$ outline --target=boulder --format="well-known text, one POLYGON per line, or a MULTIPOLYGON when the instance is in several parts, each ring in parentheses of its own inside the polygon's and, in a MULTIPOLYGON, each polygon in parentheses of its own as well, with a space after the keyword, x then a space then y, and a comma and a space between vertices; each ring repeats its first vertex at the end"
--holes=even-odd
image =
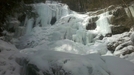
POLYGON ((96 23, 90 23, 92 24, 88 24, 86 27, 86 30, 94 30, 96 27, 96 23))
POLYGON ((124 32, 129 31, 133 24, 132 25, 133 22, 132 21, 127 15, 124 8, 122 7, 117 7, 116 9, 112 11, 113 16, 110 20, 110 23, 114 26, 111 27, 113 35, 114 34, 119 34, 124 32))
POLYGON ((129 31, 131 29, 128 27, 120 25, 116 25, 118 26, 113 25, 112 27, 111 25, 112 34, 118 34, 122 33, 126 31, 129 31))
POLYGON ((86 27, 86 30, 92 30, 96 29, 97 25, 96 27, 96 21, 100 18, 97 16, 93 16, 93 17, 89 19, 89 23, 86 27))

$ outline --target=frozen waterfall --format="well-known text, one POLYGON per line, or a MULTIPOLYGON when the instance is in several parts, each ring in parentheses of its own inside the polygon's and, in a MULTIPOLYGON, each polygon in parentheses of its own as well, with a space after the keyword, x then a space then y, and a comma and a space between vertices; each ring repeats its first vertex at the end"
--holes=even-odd
MULTIPOLYGON (((71 47, 76 46, 74 45, 78 43, 81 44, 83 47, 84 45, 88 47, 89 46, 96 42, 96 40, 98 40, 102 39, 101 37, 106 35, 107 34, 111 33, 111 30, 108 18, 112 16, 108 14, 108 12, 103 13, 99 15, 93 16, 89 16, 86 14, 80 14, 70 10, 66 4, 56 3, 37 3, 39 4, 34 4, 31 6, 35 9, 32 11, 38 15, 37 17, 26 18, 25 22, 26 34, 27 35, 22 36, 20 41, 19 44, 21 44, 17 47, 22 48, 37 47, 42 45, 47 48, 49 49, 53 49, 54 48, 50 46, 55 44, 59 41, 68 39, 68 42, 72 43, 73 46, 69 46, 71 47), (87 25, 92 28, 95 28, 93 29, 86 29, 87 25), (96 21, 93 20, 96 19, 96 21), (72 41, 74 42, 71 42, 72 41)), ((79 54, 80 53, 79 49, 77 49, 73 52, 79 54)), ((84 54, 91 53, 89 52, 87 47, 87 49, 84 50, 88 50, 83 53, 84 54)), ((74 48, 70 48, 73 49, 72 52, 74 49, 74 48)), ((67 51, 71 52, 68 50, 67 50, 67 51)), ((104 43, 103 45, 105 45, 104 43)))
POLYGON ((100 31, 100 34, 101 32, 103 36, 104 36, 109 33, 113 33, 111 31, 110 25, 108 19, 108 18, 112 16, 108 14, 108 12, 104 13, 98 16, 101 17, 97 20, 96 24, 97 22, 97 25, 98 29, 97 27, 98 31, 100 31))
MULTIPOLYGON (((19 42, 17 42, 17 46, 20 50, 16 56, 16 57, 21 56, 18 54, 24 54, 23 59, 15 60, 19 63, 15 63, 20 67, 19 73, 22 73, 19 75, 133 75, 134 73, 134 65, 131 63, 125 60, 119 58, 108 56, 100 56, 103 55, 113 55, 107 48, 107 42, 119 37, 112 38, 111 40, 106 38, 102 39, 104 37, 111 33, 111 30, 109 20, 112 16, 113 15, 109 15, 109 12, 105 12, 98 15, 94 15, 90 16, 86 14, 81 14, 70 10, 66 4, 56 3, 57 2, 54 3, 44 3, 33 4, 29 5, 32 6, 34 10, 30 11, 35 14, 33 15, 26 15, 24 25, 23 25, 16 30, 16 33, 19 38, 19 42), (24 34, 23 36, 21 35, 24 34)), ((11 67, 4 68, 4 70, 0 74, 5 73, 5 72, 9 75, 7 70, 11 70, 12 73, 14 73, 13 71, 17 69, 12 66, 14 64, 10 63, 9 62, 9 67, 11 64, 11 67)), ((14 54, 10 55, 5 52, 5 56, 7 56, 8 57, 4 59, 12 60, 14 54)), ((3 43, 1 47, 6 49, 5 45, 9 46, 10 48, 9 43, 3 43)), ((7 49, 8 52, 11 49, 7 49)), ((3 41, 0 40, 0 42, 5 42, 3 41)))

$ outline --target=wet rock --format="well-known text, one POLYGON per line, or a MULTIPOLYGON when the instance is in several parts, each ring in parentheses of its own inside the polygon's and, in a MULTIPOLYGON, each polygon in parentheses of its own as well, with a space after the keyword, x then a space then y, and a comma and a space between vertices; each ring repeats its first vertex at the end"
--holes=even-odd
POLYGON ((56 17, 52 17, 50 24, 52 25, 55 24, 56 20, 56 17))
POLYGON ((86 27, 86 30, 92 30, 96 29, 97 25, 96 27, 96 21, 100 18, 97 16, 93 16, 93 17, 89 19, 89 23, 86 27))
POLYGON ((123 26, 121 25, 116 25, 118 26, 113 25, 112 27, 111 25, 112 34, 118 34, 122 33, 126 31, 129 31, 130 29, 130 27, 123 26))
POLYGON ((99 40, 101 40, 105 37, 102 35, 101 35, 99 36, 99 40))
POLYGON ((98 15, 104 13, 105 9, 100 9, 102 10, 98 10, 94 12, 92 12, 87 15, 92 16, 98 15))
POLYGON ((92 24, 88 24, 86 27, 86 30, 94 30, 96 27, 96 23, 90 23, 92 24))
POLYGON ((7 30, 10 32, 15 32, 15 29, 18 28, 19 24, 20 26, 20 20, 19 22, 17 18, 10 18, 8 23, 7 26, 8 24, 7 30))
POLYGON ((116 9, 112 11, 114 13, 111 13, 115 16, 112 17, 110 23, 114 26, 111 27, 113 35, 114 34, 119 34, 130 30, 131 26, 133 25, 132 22, 128 17, 126 13, 124 8, 122 7, 117 7, 116 9))
POLYGON ((27 75, 40 75, 38 74, 39 70, 40 69, 36 68, 38 67, 32 64, 28 64, 27 69, 27 75))
POLYGON ((115 48, 120 44, 113 42, 107 44, 107 49, 113 53, 115 50, 115 48))
POLYGON ((18 20, 21 22, 25 21, 26 15, 24 14, 22 14, 18 16, 18 20))
POLYGON ((130 54, 134 52, 134 50, 129 50, 125 51, 122 55, 124 55, 124 56, 128 54, 130 54))

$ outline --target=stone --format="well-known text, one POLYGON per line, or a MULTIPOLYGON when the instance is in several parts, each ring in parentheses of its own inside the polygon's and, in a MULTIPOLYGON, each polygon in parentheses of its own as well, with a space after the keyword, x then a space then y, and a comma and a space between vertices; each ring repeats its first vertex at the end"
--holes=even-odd
POLYGON ((116 8, 115 7, 114 5, 110 5, 107 9, 107 11, 110 11, 116 8))
POLYGON ((129 31, 131 29, 121 25, 116 26, 112 25, 114 26, 111 26, 112 34, 118 34, 122 33, 126 31, 129 31))
POLYGON ((56 17, 52 17, 50 24, 52 25, 55 24, 56 20, 56 17))
POLYGON ((125 8, 119 7, 118 7, 114 10, 113 11, 113 17, 111 17, 110 22, 113 26, 111 28, 113 34, 119 34, 124 32, 129 31, 133 24, 132 23, 132 22, 128 17, 124 9, 125 8))
POLYGON ((122 53, 124 54, 121 55, 125 55, 130 54, 134 52, 134 50, 128 50, 122 53))
POLYGON ((92 24, 88 24, 86 27, 86 30, 94 30, 96 27, 96 23, 90 23, 92 24))

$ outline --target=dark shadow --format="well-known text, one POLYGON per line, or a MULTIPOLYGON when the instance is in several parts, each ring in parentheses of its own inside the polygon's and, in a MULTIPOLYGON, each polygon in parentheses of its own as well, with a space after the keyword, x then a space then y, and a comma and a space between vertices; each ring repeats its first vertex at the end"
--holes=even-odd
POLYGON ((56 17, 52 17, 50 24, 52 25, 55 24, 56 20, 56 17))

